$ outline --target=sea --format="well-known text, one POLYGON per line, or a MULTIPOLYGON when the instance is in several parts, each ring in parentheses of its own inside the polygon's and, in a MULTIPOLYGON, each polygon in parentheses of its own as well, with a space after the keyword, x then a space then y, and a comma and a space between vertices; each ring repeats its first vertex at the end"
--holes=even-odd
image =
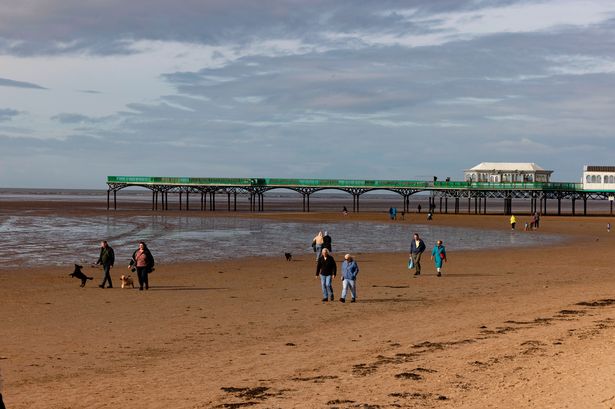
MULTIPOLYGON (((551 245, 564 240, 563 236, 512 231, 505 224, 501 230, 489 230, 432 225, 427 222, 413 225, 389 220, 387 203, 393 200, 388 196, 374 198, 383 214, 382 221, 370 222, 360 221, 320 222, 314 221, 298 222, 246 217, 241 211, 231 216, 208 217, 206 213, 196 211, 170 215, 149 212, 151 196, 139 191, 124 193, 123 200, 142 204, 146 211, 142 216, 106 210, 106 191, 90 190, 66 190, 0 189, 0 268, 24 266, 70 266, 74 263, 87 264, 97 261, 100 240, 107 240, 115 250, 117 263, 128 262, 139 241, 145 241, 155 257, 157 264, 246 258, 256 256, 281 257, 288 251, 296 258, 315 257, 311 247, 312 238, 320 231, 327 231, 332 238, 334 254, 377 252, 404 252, 408 250, 413 232, 419 233, 430 249, 437 240, 443 240, 449 254, 464 250, 551 245), (63 212, 40 212, 47 201, 54 210, 53 202, 79 202, 97 210, 94 215, 81 216, 63 212), (21 212, 2 204, 9 202, 39 202, 37 209, 31 210, 25 207, 21 212)), ((269 200, 277 203, 278 208, 285 200, 290 210, 302 203, 294 196, 278 195, 269 200)), ((347 197, 337 195, 314 200, 328 203, 335 202, 337 210, 347 197)))

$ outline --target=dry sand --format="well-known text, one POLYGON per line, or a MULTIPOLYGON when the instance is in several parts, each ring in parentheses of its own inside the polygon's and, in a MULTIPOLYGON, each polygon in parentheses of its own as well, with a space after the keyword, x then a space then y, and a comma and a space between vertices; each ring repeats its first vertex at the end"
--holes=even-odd
MULTIPOLYGON (((360 267, 358 303, 322 302, 319 281, 314 275, 313 254, 295 254, 292 263, 280 258, 255 258, 223 262, 159 265, 151 276, 150 291, 119 289, 120 264, 111 271, 117 288, 100 290, 101 270, 86 268, 96 278, 81 289, 78 281, 67 276, 71 268, 0 269, 0 367, 4 380, 3 392, 7 409, 104 408, 512 408, 609 408, 615 406, 615 276, 611 266, 615 233, 606 233, 607 218, 543 218, 540 232, 517 232, 521 234, 561 233, 571 236, 566 243, 544 248, 451 252, 442 278, 437 278, 428 257, 423 260, 424 275, 414 279, 406 268, 407 253, 356 255, 360 267)), ((507 216, 435 216, 435 224, 507 229, 507 216)), ((299 220, 383 220, 383 214, 352 215, 345 219, 336 214, 284 214, 263 216, 299 220)), ((400 222, 410 224, 425 220, 413 215, 400 222)), ((341 291, 339 277, 333 282, 337 297, 341 291)))

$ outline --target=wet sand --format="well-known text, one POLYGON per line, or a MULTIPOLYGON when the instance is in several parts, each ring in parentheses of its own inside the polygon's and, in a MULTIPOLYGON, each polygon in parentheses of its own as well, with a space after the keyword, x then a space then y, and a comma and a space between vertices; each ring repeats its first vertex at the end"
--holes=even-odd
MULTIPOLYGON (((294 254, 293 261, 287 262, 280 247, 280 257, 158 265, 151 277, 150 291, 120 289, 118 276, 126 271, 121 264, 112 269, 115 289, 98 289, 102 270, 86 267, 85 272, 96 277, 81 289, 78 280, 68 277, 71 268, 0 269, 0 368, 4 381, 3 393, 7 408, 391 408, 403 407, 436 408, 574 408, 607 408, 615 406, 615 358, 615 278, 611 265, 615 233, 606 233, 607 218, 561 218, 544 216, 540 232, 518 232, 514 234, 558 233, 570 236, 566 242, 553 247, 459 252, 450 251, 443 277, 437 278, 428 256, 423 258, 423 276, 414 279, 406 268, 407 253, 356 255, 360 267, 358 303, 322 302, 319 281, 314 275, 313 253, 294 254)), ((434 224, 508 229, 508 217, 435 215, 434 224)), ((385 213, 362 213, 358 215, 284 213, 253 216, 295 220, 384 220, 385 213)), ((402 224, 424 223, 424 215, 408 215, 402 224)), ((68 210, 84 217, 99 211, 85 208, 68 210)), ((339 297, 342 282, 334 280, 335 297, 339 297)), ((38 212, 64 212, 54 207, 38 212)))

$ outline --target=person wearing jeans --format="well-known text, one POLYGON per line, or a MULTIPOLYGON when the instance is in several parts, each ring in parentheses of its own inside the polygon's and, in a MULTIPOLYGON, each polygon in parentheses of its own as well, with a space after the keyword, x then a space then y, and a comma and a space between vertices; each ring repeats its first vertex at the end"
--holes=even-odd
POLYGON ((323 297, 322 301, 326 303, 329 299, 333 302, 334 298, 332 284, 332 278, 336 277, 337 269, 336 263, 332 256, 329 253, 329 249, 323 248, 321 252, 321 255, 318 260, 316 268, 316 277, 320 277, 323 297))
POLYGON ((316 255, 316 261, 317 259, 317 262, 321 255, 321 251, 323 247, 324 237, 322 231, 318 231, 320 232, 314 237, 312 244, 312 246, 316 255))
POLYGON ((344 303, 348 288, 350 288, 351 294, 352 295, 351 302, 356 302, 356 279, 359 272, 358 265, 350 254, 345 254, 345 260, 342 264, 342 273, 343 287, 340 302, 344 303))

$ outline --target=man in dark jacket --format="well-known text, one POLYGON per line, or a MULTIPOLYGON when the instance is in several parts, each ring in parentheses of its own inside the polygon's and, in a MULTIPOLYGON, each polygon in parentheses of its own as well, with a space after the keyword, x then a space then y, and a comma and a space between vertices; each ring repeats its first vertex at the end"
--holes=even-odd
POLYGON ((109 246, 107 241, 101 241, 101 248, 99 258, 95 264, 102 264, 104 274, 104 278, 102 282, 99 286, 101 288, 105 288, 105 283, 109 282, 107 288, 112 288, 112 282, 110 274, 110 270, 113 266, 115 261, 114 250, 109 246))
POLYGON ((418 234, 414 232, 413 239, 411 242, 410 249, 410 257, 414 266, 415 270, 415 276, 420 275, 421 267, 420 261, 422 253, 424 252, 426 248, 425 244, 418 234))
POLYGON ((334 298, 332 284, 332 278, 336 277, 337 269, 336 263, 332 256, 329 254, 329 250, 323 247, 321 257, 319 257, 316 268, 316 277, 320 276, 322 293, 323 293, 323 297, 322 301, 325 302, 329 299, 333 302, 334 298))
POLYGON ((322 248, 324 248, 328 249, 329 252, 332 252, 332 240, 330 236, 326 230, 324 233, 323 239, 323 243, 322 248))

